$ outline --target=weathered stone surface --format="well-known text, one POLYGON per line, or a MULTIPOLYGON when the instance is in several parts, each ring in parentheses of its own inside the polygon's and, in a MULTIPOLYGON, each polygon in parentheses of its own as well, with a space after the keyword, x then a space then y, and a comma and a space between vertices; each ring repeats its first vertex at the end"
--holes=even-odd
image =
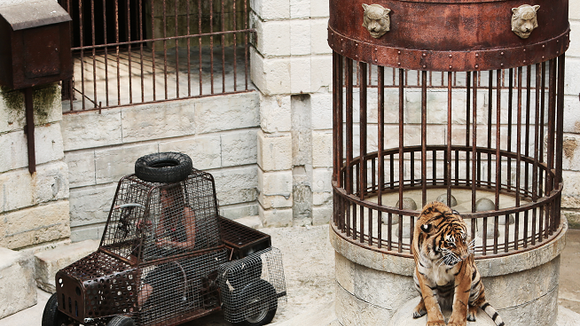
POLYGON ((102 223, 106 221, 110 209, 117 185, 115 182, 110 184, 72 189, 71 188, 70 197, 70 219, 72 228, 79 226, 88 225, 96 223, 102 223))
POLYGON ((141 144, 95 150, 96 182, 98 184, 105 184, 118 181, 123 176, 134 173, 135 162, 140 156, 158 152, 158 147, 156 144, 148 143, 139 143, 141 144))
POLYGON ((0 231, 4 237, 0 237, 0 246, 6 247, 12 249, 16 249, 32 245, 63 239, 70 236, 69 206, 69 202, 65 200, 60 200, 41 205, 19 210, 4 214, 0 217, 4 220, 3 227, 0 231))
POLYGON ((332 217, 332 215, 333 209, 331 204, 326 204, 328 205, 320 206, 312 206, 312 225, 316 225, 314 226, 328 224, 332 217))
POLYGON ((264 133, 290 132, 292 128, 291 119, 291 97, 282 95, 269 96, 261 95, 260 100, 260 124, 264 133))
POLYGON ((258 135, 257 162, 259 166, 265 171, 272 171, 287 170, 292 168, 292 139, 291 134, 287 133, 281 134, 266 134, 259 130, 258 135))
POLYGON ((198 134, 246 128, 259 127, 259 95, 255 92, 205 98, 198 99, 193 102, 195 106, 195 129, 198 134))
POLYGON ((291 94, 291 82, 290 78, 291 74, 291 66, 289 57, 275 58, 267 59, 254 49, 250 47, 251 67, 251 77, 253 82, 260 91, 265 95, 270 95, 291 94))
POLYGON ((253 166, 245 166, 243 167, 239 167, 209 171, 214 177, 216 189, 217 197, 220 205, 229 205, 242 203, 255 202, 257 195, 258 176, 257 175, 257 167, 253 166))
MULTIPOLYGON (((64 157, 63 150, 61 129, 59 123, 49 123, 35 128, 35 137, 36 163, 40 165, 48 162, 60 160, 64 157)), ((2 161, 0 159, 0 173, 15 169, 28 167, 27 143, 26 136, 22 130, 19 130, 0 135, 0 147, 3 151, 2 161)))
POLYGON ((143 105, 135 107, 124 108, 122 112, 122 120, 123 142, 125 143, 149 140, 192 135, 196 133, 195 124, 195 117, 194 106, 195 100, 183 100, 160 103, 153 105, 143 105))
POLYGON ((259 35, 261 35, 265 39, 259 38, 257 44, 257 50, 265 57, 288 56, 291 52, 291 42, 287 41, 290 39, 291 32, 290 21, 286 20, 280 21, 279 20, 263 21, 252 12, 250 15, 251 19, 251 23, 254 27, 259 35))
POLYGON ((332 166, 332 132, 328 131, 322 132, 315 131, 317 132, 313 132, 312 139, 312 161, 314 167, 328 167, 332 166))
POLYGON ((292 209, 273 209, 265 210, 260 205, 259 210, 259 215, 263 225, 266 227, 279 227, 292 226, 293 218, 292 209))
POLYGON ((290 4, 289 0, 250 0, 250 7, 259 15, 261 19, 265 20, 282 19, 286 19, 290 18, 290 4))
POLYGON ((337 283, 335 301, 335 306, 337 318, 341 325, 346 326, 362 325, 375 326, 380 326, 390 319, 394 312, 394 311, 378 306, 360 299, 354 296, 349 292, 345 290, 337 283))
POLYGON ((83 257, 95 251, 98 247, 100 241, 94 240, 83 241, 59 246, 53 249, 40 252, 35 254, 35 264, 36 272, 35 277, 38 287, 49 293, 53 293, 56 291, 55 284, 55 276, 56 272, 83 257))
POLYGON ((225 167, 234 166, 239 166, 257 163, 257 131, 253 129, 251 130, 235 131, 221 135, 221 152, 222 160, 221 165, 225 167))
POLYGON ((68 177, 70 187, 74 188, 96 184, 96 176, 95 155, 94 150, 90 149, 91 150, 86 150, 67 152, 65 156, 65 161, 68 167, 69 174, 68 177))
POLYGON ((192 136, 184 138, 179 138, 160 142, 159 147, 159 152, 173 151, 185 153, 192 159, 193 167, 203 170, 208 169, 217 168, 222 166, 222 145, 219 134, 209 134, 208 135, 196 136, 192 136))
POLYGON ((63 116, 62 125, 62 130, 67 131, 63 133, 63 141, 65 151, 115 145, 123 143, 122 126, 122 116, 121 109, 108 109, 100 112, 97 111, 85 112, 81 114, 69 114, 63 116))
POLYGON ((33 256, 28 253, 17 252, 4 248, 0 248, 0 319, 37 304, 37 295, 34 277, 34 267, 33 256))

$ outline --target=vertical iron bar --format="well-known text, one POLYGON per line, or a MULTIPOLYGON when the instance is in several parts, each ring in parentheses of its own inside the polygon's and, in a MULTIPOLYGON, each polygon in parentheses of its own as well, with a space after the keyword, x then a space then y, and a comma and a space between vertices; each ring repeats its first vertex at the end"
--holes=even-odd
MULTIPOLYGON (((174 46, 175 46, 175 68, 176 88, 176 98, 180 98, 179 85, 179 38, 178 40, 176 37, 174 46)), ((175 19, 174 25, 175 31, 174 36, 179 36, 179 27, 178 22, 179 18, 178 11, 178 6, 179 4, 178 0, 175 0, 174 5, 174 21, 175 19)))
MULTIPOLYGON (((517 132, 516 140, 517 142, 516 149, 516 183, 515 206, 519 208, 521 204, 521 166, 522 144, 522 89, 523 85, 522 80, 522 67, 518 67, 517 70, 517 132)), ((515 212, 515 216, 514 239, 514 249, 518 251, 519 243, 518 245, 519 235, 519 212, 515 212)))
POLYGON ((33 101, 33 91, 31 87, 24 88, 25 110, 25 118, 26 122, 25 131, 27 139, 28 163, 28 170, 31 175, 36 172, 35 138, 34 112, 33 101))
MULTIPOLYGON (((237 33, 234 33, 233 36, 233 87, 234 91, 237 91, 237 33)), ((233 30, 237 32, 237 23, 236 0, 234 0, 233 3, 233 30)))
MULTIPOLYGON (((225 78, 226 74, 225 67, 226 63, 225 58, 225 34, 221 34, 222 56, 222 93, 226 92, 225 84, 226 86, 225 78)), ((224 32, 226 31, 225 22, 225 3, 224 5, 225 0, 221 0, 221 19, 222 31, 224 32)))
MULTIPOLYGON (((424 207, 427 203, 427 181, 426 183, 427 175, 427 133, 427 72, 423 70, 421 80, 421 168, 422 170, 421 174, 422 182, 422 203, 421 207, 424 207)), ((436 166, 434 161, 433 170, 434 172, 436 170, 436 166)))
MULTIPOLYGON (((203 93, 202 66, 202 38, 200 35, 198 38, 199 62, 198 67, 199 73, 198 71, 199 77, 199 95, 201 96, 203 93)), ((202 10, 201 1, 203 0, 198 0, 198 33, 201 34, 203 33, 202 26, 202 10)))
POLYGON ((186 40, 187 56, 187 78, 188 96, 191 97, 192 86, 191 81, 191 36, 190 38, 191 32, 191 10, 190 1, 187 1, 186 9, 187 11, 186 17, 187 21, 186 30, 187 36, 188 36, 186 40))
POLYGON ((144 23, 143 18, 143 5, 142 1, 144 0, 139 0, 139 29, 140 51, 140 74, 141 98, 141 102, 145 102, 144 95, 145 91, 144 78, 144 38, 143 27, 144 23))
MULTIPOLYGON (((536 203, 538 199, 538 174, 541 173, 538 168, 539 164, 539 142, 542 141, 539 137, 540 131, 540 103, 541 81, 541 68, 540 64, 536 64, 536 79, 535 102, 534 142, 534 160, 533 164, 532 185, 532 202, 536 203)), ((531 245, 534 246, 536 242, 536 233, 537 213, 537 209, 533 209, 532 216, 531 245)))
MULTIPOLYGON (((478 72, 473 72, 473 94, 472 127, 472 142, 471 140, 472 148, 472 165, 471 169, 472 173, 472 181, 471 185, 472 199, 472 213, 476 211, 476 205, 477 173, 477 106, 478 72)), ((477 223, 477 219, 472 219, 471 232, 471 238, 475 240, 476 229, 477 223)), ((486 252, 486 240, 484 236, 482 240, 482 244, 483 256, 486 252)), ((482 232, 486 232, 483 229, 482 232)))
POLYGON ((117 44, 116 46, 117 68, 117 102, 119 106, 121 103, 121 95, 120 97, 121 92, 120 71, 120 47, 118 44, 120 41, 120 34, 119 29, 120 31, 119 14, 119 4, 118 0, 115 0, 115 26, 116 38, 115 40, 117 44))
MULTIPOLYGON (((359 151, 359 172, 358 176, 359 186, 359 198, 364 201, 365 197, 365 193, 367 188, 367 164, 366 160, 367 146, 367 68, 367 64, 359 61, 358 66, 358 70, 360 83, 359 94, 359 122, 360 126, 359 151)), ((361 204, 360 219, 360 226, 359 231, 361 235, 360 240, 361 244, 364 240, 363 236, 364 232, 364 208, 361 204)))
MULTIPOLYGON (((555 169, 556 185, 560 185, 562 182, 562 172, 563 164, 562 160, 563 150, 563 130, 564 108, 564 99, 565 87, 564 83, 565 65, 565 56, 563 53, 558 59, 558 76, 557 88, 555 91, 557 95, 557 99, 556 106, 557 104, 556 148, 556 162, 555 169)), ((555 212, 553 227, 554 231, 560 226, 560 207, 561 199, 557 200, 557 205, 555 212)))
POLYGON ((163 42, 164 64, 164 84, 165 98, 167 101, 168 97, 168 72, 167 51, 167 15, 166 0, 163 0, 163 42))
POLYGON ((86 110, 85 84, 84 71, 84 31, 83 24, 84 26, 83 15, 83 5, 82 1, 79 1, 79 34, 80 32, 79 43, 81 48, 80 51, 81 78, 80 83, 81 81, 81 90, 82 94, 81 98, 82 104, 82 110, 86 110))
MULTIPOLYGON (((555 118, 556 110, 556 58, 549 61, 549 85, 548 92, 549 90, 548 117, 548 131, 547 162, 547 171, 546 186, 545 190, 547 195, 550 195, 555 186, 554 178, 552 174, 554 167, 554 151, 556 116, 555 118)), ((549 215, 545 217, 545 237, 547 238, 550 233, 550 223, 554 212, 552 211, 554 203, 552 202, 546 213, 549 215)))
POLYGON ((96 55, 96 51, 95 47, 96 43, 95 28, 96 30, 95 19, 95 0, 91 0, 90 7, 91 5, 91 30, 92 52, 92 63, 93 77, 92 75, 93 81, 93 95, 95 108, 99 102, 98 99, 97 76, 96 72, 97 66, 96 55))
MULTIPOLYGON (((496 154, 495 193, 495 211, 499 210, 500 199, 499 194, 501 187, 501 150, 500 152, 501 144, 501 76, 501 70, 497 70, 496 73, 496 151, 495 156, 496 154)), ((497 254, 498 250, 499 230, 499 216, 496 214, 494 222, 494 254, 497 254)), ((505 243, 507 244, 507 232, 506 234, 505 243)), ((490 70, 490 75, 494 72, 490 70)), ((509 224, 506 219, 506 225, 509 224)))
POLYGON ((447 205, 451 207, 451 164, 452 142, 452 109, 453 111, 452 102, 452 73, 448 71, 447 76, 448 77, 447 84, 448 91, 447 108, 447 140, 446 159, 445 166, 446 172, 447 194, 447 205))
MULTIPOLYGON (((399 187, 398 191, 399 205, 398 209, 401 210, 403 209, 403 202, 404 180, 404 148, 405 144, 404 139, 404 85, 404 70, 400 68, 399 73, 399 135, 398 154, 399 162, 398 160, 399 170, 399 187)), ((403 215, 399 213, 398 220, 399 231, 398 234, 398 253, 402 252, 403 223, 403 215)))
POLYGON ((211 77, 210 81, 211 89, 211 94, 214 94, 214 46, 213 25, 213 0, 209 0, 210 14, 210 21, 209 25, 210 29, 210 73, 211 77))
MULTIPOLYGON (((384 137, 385 133, 384 128, 385 119, 384 114, 385 107, 384 94, 384 66, 378 66, 378 184, 377 195, 378 205, 382 206, 382 192, 384 185, 384 137)), ((378 212, 377 228, 378 232, 377 236, 378 242, 378 247, 382 248, 382 211, 378 212)))
MULTIPOLYGON (((487 148, 491 150, 492 138, 492 125, 493 107, 492 103, 493 87, 493 69, 488 72, 488 93, 489 105, 488 112, 487 135, 487 148)), ((488 151, 487 158, 487 183, 488 187, 491 187, 492 179, 492 162, 491 155, 488 151)))
MULTIPOLYGON (((152 51, 151 56, 152 54, 152 81, 153 97, 153 101, 157 100, 156 99, 156 79, 155 75, 156 61, 156 55, 155 46, 156 42, 155 41, 151 43, 152 51)), ((153 38, 156 38, 155 31, 155 20, 154 1, 151 1, 151 33, 153 38)))
POLYGON ((127 0, 127 21, 126 19, 127 25, 127 41, 129 42, 128 47, 128 71, 129 103, 132 104, 133 102, 133 98, 132 93, 133 95, 132 81, 133 77, 132 70, 132 46, 130 42, 131 40, 132 42, 131 29, 131 9, 130 0, 127 0))

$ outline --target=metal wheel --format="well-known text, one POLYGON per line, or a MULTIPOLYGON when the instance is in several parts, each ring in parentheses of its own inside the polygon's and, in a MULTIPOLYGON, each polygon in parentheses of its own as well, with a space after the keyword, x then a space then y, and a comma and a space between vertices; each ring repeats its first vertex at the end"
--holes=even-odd
POLYGON ((125 316, 120 316, 120 315, 112 318, 107 325, 108 326, 135 326, 135 323, 132 318, 125 316))
POLYGON ((244 310, 246 311, 245 320, 242 322, 235 325, 239 326, 261 326, 270 323, 273 319, 277 310, 277 301, 276 292, 273 286, 265 280, 260 279, 259 281, 253 282, 246 286, 242 292, 242 297, 245 301, 244 310))
POLYGON ((43 312, 42 321, 42 326, 64 326, 69 325, 69 318, 64 314, 58 310, 58 298, 55 292, 49 299, 46 304, 45 308, 43 312))

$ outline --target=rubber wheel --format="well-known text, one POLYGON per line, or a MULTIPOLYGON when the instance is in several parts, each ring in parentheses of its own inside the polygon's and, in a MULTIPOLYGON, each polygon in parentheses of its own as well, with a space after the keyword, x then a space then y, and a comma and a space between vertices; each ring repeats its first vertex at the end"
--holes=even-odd
POLYGON ((108 322, 107 326, 135 326, 135 323, 132 318, 125 316, 115 316, 108 322))
POLYGON ((145 181, 153 182, 172 183, 184 180, 191 173, 192 167, 192 159, 187 155, 182 153, 172 152, 164 152, 160 153, 154 153, 140 157, 135 163, 135 173, 137 177, 145 181))
POLYGON ((277 301, 276 292, 273 286, 265 280, 261 279, 246 286, 242 292, 241 297, 244 301, 245 320, 234 325, 239 326, 261 326, 270 323, 273 319, 277 310, 277 301))
POLYGON ((58 310, 58 303, 57 294, 55 293, 50 297, 45 306, 42 317, 42 326, 59 326, 68 325, 69 323, 68 317, 65 314, 58 310))

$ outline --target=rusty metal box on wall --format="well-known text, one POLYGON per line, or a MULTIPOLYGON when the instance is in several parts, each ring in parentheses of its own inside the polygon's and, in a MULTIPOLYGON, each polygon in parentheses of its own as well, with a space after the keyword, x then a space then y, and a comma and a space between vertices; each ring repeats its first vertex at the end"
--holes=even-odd
POLYGON ((6 86, 12 89, 20 89, 58 81, 72 77, 73 73, 70 33, 70 23, 71 19, 67 12, 54 0, 14 0, 0 5, 0 85, 6 86))

